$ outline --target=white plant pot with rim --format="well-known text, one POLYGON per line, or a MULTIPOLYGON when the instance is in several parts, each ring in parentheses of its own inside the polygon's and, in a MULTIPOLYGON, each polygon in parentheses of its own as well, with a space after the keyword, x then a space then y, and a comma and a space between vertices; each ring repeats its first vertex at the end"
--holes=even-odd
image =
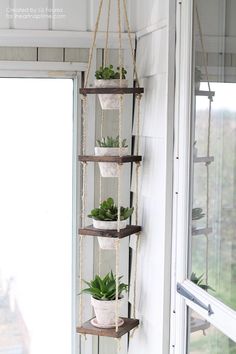
MULTIPOLYGON (((118 148, 117 148, 96 147, 95 148, 95 155, 98 156, 124 156, 128 154, 128 147, 124 147, 120 149, 118 148)), ((118 165, 117 163, 99 162, 99 165, 101 176, 105 178, 110 177, 118 177, 118 165)))
MULTIPOLYGON (((91 297, 91 303, 94 309, 98 327, 100 324, 102 328, 106 327, 115 327, 116 317, 116 300, 107 301, 94 299, 95 298, 91 297)), ((118 300, 118 312, 119 314, 120 310, 121 303, 123 299, 122 298, 118 300)))
MULTIPOLYGON (((119 101, 119 94, 98 94, 101 106, 103 110, 118 110, 120 105, 119 101)), ((102 79, 98 80, 95 80, 95 87, 98 88, 117 88, 121 87, 124 88, 128 87, 128 80, 122 79, 121 82, 121 86, 120 83, 120 79, 100 80, 102 79)))
MULTIPOLYGON (((117 230, 118 222, 116 221, 106 221, 94 220, 93 218, 93 227, 98 229, 109 230, 117 230)), ((100 248, 106 250, 115 250, 116 246, 116 238, 102 237, 98 237, 98 240, 100 248)), ((122 229, 126 228, 128 219, 124 220, 121 220, 120 223, 120 229, 122 229)))

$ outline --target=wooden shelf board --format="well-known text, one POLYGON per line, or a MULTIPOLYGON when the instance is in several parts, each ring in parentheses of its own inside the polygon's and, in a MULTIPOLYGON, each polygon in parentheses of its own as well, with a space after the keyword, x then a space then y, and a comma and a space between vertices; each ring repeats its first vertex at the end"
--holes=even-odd
POLYGON ((125 321, 123 325, 119 327, 118 332, 116 332, 115 328, 109 329, 99 328, 95 327, 91 324, 90 320, 84 323, 81 327, 77 327, 76 332, 82 334, 89 334, 99 336, 111 337, 115 338, 119 338, 126 334, 139 325, 139 320, 135 319, 121 318, 125 321))
POLYGON ((194 163, 209 163, 214 162, 214 157, 212 156, 207 157, 203 156, 204 157, 194 157, 194 163))
POLYGON ((195 93, 196 96, 204 96, 210 98, 214 97, 215 95, 215 91, 210 91, 196 90, 195 93))
POLYGON ((116 163, 120 164, 133 162, 136 163, 142 161, 142 157, 140 156, 128 156, 130 155, 122 156, 101 156, 85 155, 81 155, 78 157, 79 161, 86 162, 101 162, 116 163))
POLYGON ((210 327, 210 323, 204 320, 198 319, 194 319, 194 321, 195 322, 191 323, 190 328, 191 333, 193 333, 201 330, 203 331, 209 328, 210 327))
POLYGON ((211 228, 198 228, 200 229, 196 229, 192 230, 192 235, 201 235, 208 234, 212 233, 213 229, 211 228))
POLYGON ((144 93, 144 88, 124 88, 117 87, 113 88, 81 88, 80 90, 80 94, 84 95, 93 94, 140 94, 144 93))
POLYGON ((129 236, 133 234, 139 233, 141 231, 141 227, 139 226, 129 225, 125 228, 120 230, 120 232, 119 232, 116 230, 107 230, 94 228, 92 225, 88 226, 89 227, 79 229, 79 235, 94 236, 104 237, 113 238, 123 238, 129 236))

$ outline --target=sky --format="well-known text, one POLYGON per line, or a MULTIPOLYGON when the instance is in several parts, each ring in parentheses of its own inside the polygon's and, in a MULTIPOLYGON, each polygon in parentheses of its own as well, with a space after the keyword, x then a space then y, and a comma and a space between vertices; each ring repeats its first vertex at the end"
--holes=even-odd
POLYGON ((69 79, 0 79, 0 95, 1 99, 0 112, 0 274, 3 280, 13 277, 12 293, 18 303, 30 335, 31 345, 30 354, 63 354, 71 352, 71 331, 72 253, 72 149, 73 81, 69 79))

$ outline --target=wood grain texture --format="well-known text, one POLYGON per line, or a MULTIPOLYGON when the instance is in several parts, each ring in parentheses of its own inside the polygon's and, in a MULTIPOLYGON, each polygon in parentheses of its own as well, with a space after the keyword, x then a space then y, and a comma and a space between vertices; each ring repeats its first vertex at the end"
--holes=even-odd
POLYGON ((111 337, 115 338, 119 338, 138 326, 139 326, 139 320, 136 319, 122 318, 124 320, 124 324, 123 325, 119 327, 118 332, 115 331, 115 328, 111 329, 98 328, 93 326, 90 321, 92 320, 90 320, 84 323, 81 327, 77 327, 76 332, 77 330, 77 333, 85 334, 89 334, 99 336, 111 337))
POLYGON ((133 162, 137 163, 143 160, 141 156, 91 156, 85 156, 81 155, 78 157, 79 161, 86 162, 108 162, 121 164, 125 163, 129 163, 133 162))
POLYGON ((81 88, 80 91, 80 93, 84 95, 91 94, 140 94, 144 93, 144 89, 142 88, 81 88))
POLYGON ((94 228, 91 224, 90 226, 89 226, 85 228, 80 228, 78 234, 79 232, 79 235, 93 236, 95 237, 100 236, 98 237, 118 238, 122 238, 141 232, 141 227, 139 226, 129 225, 125 228, 120 230, 119 232, 116 230, 107 230, 94 228))

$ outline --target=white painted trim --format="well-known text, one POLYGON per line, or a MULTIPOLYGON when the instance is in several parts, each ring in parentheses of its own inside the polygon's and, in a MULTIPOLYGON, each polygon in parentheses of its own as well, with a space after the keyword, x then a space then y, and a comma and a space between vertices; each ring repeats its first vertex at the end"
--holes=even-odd
POLYGON ((191 137, 190 133, 191 101, 191 82, 192 42, 192 24, 193 0, 187 1, 176 1, 177 7, 177 42, 176 65, 176 86, 175 109, 175 142, 174 153, 175 157, 174 176, 174 192, 173 199, 174 207, 173 218, 172 271, 172 309, 171 332, 171 353, 180 354, 186 353, 187 347, 187 333, 186 310, 185 302, 182 296, 177 296, 177 282, 182 283, 187 277, 188 260, 189 208, 190 154, 190 143, 191 137))
POLYGON ((202 308, 186 298, 186 304, 203 317, 215 327, 218 329, 231 339, 236 342, 236 333, 235 329, 236 317, 236 312, 211 295, 207 292, 203 290, 190 281, 186 279, 182 284, 186 290, 194 294, 200 301, 208 306, 210 304, 214 314, 210 316, 207 316, 207 312, 202 308))
POLYGON ((159 22, 152 25, 146 27, 136 33, 137 40, 138 39, 142 37, 150 34, 154 32, 162 29, 166 27, 167 27, 168 21, 165 19, 164 19, 159 22))
POLYGON ((77 271, 76 267, 77 259, 77 234, 78 224, 77 215, 80 215, 78 199, 77 196, 79 195, 80 187, 79 168, 77 159, 78 153, 78 145, 80 144, 79 133, 79 119, 81 108, 79 96, 79 88, 81 80, 81 75, 79 72, 73 80, 73 159, 72 190, 73 194, 72 199, 72 248, 72 309, 75 309, 72 313, 72 321, 73 325, 72 332, 72 354, 76 354, 78 350, 79 346, 79 340, 78 336, 76 332, 77 311, 77 271))
POLYGON ((77 63, 67 62, 63 63, 59 62, 47 62, 25 61, 0 61, 0 77, 30 77, 34 78, 36 77, 41 78, 39 77, 50 78, 73 78, 77 76, 77 72, 87 71, 87 63, 77 63))
MULTIPOLYGON (((0 46, 11 47, 48 47, 77 48, 90 48, 92 41, 93 32, 65 31, 59 31, 37 30, 16 30, 10 29, 8 30, 0 30, 0 46)), ((118 33, 110 33, 109 38, 109 47, 114 49, 119 47, 119 37, 118 33)), ((98 32, 97 36, 96 47, 99 48, 105 48, 105 32, 98 32)), ((130 47, 127 33, 122 33, 122 44, 123 48, 128 48, 130 47)), ((132 34, 133 46, 135 43, 135 34, 132 34)))
POLYGON ((66 71, 75 72, 86 71, 87 69, 87 64, 85 63, 69 62, 41 62, 33 61, 0 61, 0 70, 22 71, 47 71, 62 72, 66 71))

